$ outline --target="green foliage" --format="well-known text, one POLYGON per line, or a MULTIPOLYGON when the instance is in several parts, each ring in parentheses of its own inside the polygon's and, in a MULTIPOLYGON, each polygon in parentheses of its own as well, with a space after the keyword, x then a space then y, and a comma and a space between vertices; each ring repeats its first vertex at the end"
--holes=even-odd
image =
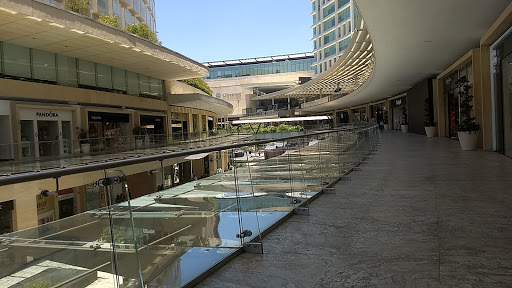
POLYGON ((383 111, 383 123, 385 124, 389 124, 388 116, 388 112, 387 111, 383 111))
POLYGON ((89 0, 65 0, 64 3, 64 7, 67 9, 79 14, 86 15, 88 14, 89 6, 89 0))
POLYGON ((53 286, 49 281, 45 280, 35 280, 37 281, 32 281, 22 286, 24 288, 49 288, 53 286))
POLYGON ((181 80, 181 82, 185 83, 202 91, 208 94, 208 95, 212 96, 212 91, 208 85, 203 79, 199 78, 191 78, 193 79, 189 79, 181 80))
POLYGON ((116 28, 121 28, 118 16, 116 15, 100 15, 98 19, 98 21, 116 28))
POLYGON ((408 120, 407 111, 406 107, 403 107, 402 117, 402 121, 401 125, 408 125, 408 120))
POLYGON ((477 119, 472 115, 473 107, 473 100, 474 96, 469 95, 469 89, 471 88, 467 79, 465 75, 456 82, 457 86, 457 93, 460 98, 460 106, 461 120, 455 129, 459 132, 477 132, 480 130, 480 126, 475 120, 477 119))
POLYGON ((425 113, 425 119, 424 126, 427 127, 432 127, 437 126, 437 124, 434 120, 434 113, 433 102, 433 98, 429 97, 428 97, 426 98, 425 99, 424 109, 425 113))
POLYGON ((89 143, 89 139, 88 130, 78 127, 76 127, 76 131, 78 139, 79 139, 80 144, 87 144, 89 143))
POLYGON ((133 24, 126 27, 126 31, 141 37, 158 44, 161 45, 161 41, 158 40, 156 33, 150 30, 150 28, 146 25, 142 23, 138 23, 140 24, 133 24))

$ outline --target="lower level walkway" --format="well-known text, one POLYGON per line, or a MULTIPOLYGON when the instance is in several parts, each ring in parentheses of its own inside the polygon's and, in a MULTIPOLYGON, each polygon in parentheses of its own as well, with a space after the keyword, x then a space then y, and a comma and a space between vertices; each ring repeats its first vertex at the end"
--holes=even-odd
POLYGON ((363 169, 352 173, 352 180, 344 180, 336 185, 336 194, 324 194, 310 205, 310 216, 294 216, 263 239, 265 255, 242 254, 201 283, 198 287, 395 287, 512 287, 512 160, 496 153, 476 151, 462 152, 457 141, 437 138, 431 139, 416 135, 397 133, 383 133, 382 147, 363 169))

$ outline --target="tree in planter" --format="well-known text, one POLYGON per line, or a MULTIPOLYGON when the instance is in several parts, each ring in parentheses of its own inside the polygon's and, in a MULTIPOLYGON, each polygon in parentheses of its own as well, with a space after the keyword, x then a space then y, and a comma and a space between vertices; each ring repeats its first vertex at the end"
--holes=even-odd
POLYGON ((471 135, 471 132, 477 132, 480 130, 480 126, 475 120, 477 119, 472 115, 473 107, 473 100, 474 96, 468 94, 471 87, 465 75, 457 81, 458 95, 460 98, 460 108, 461 120, 455 129, 459 132, 469 132, 471 135))
POLYGON ((119 17, 116 15, 100 15, 98 19, 98 21, 116 28, 121 28, 120 24, 119 23, 119 17))
POLYGON ((403 107, 402 112, 402 121, 401 125, 408 125, 408 120, 407 111, 406 107, 403 107))
POLYGON ((77 128, 77 134, 79 141, 80 144, 88 144, 90 143, 88 135, 88 130, 78 127, 77 128))
POLYGON ((142 146, 142 142, 145 137, 146 131, 146 129, 140 126, 136 125, 135 125, 133 129, 133 136, 135 136, 136 143, 136 147, 140 147, 142 146))
POLYGON ((457 93, 460 99, 460 114, 461 116, 460 121, 456 128, 458 135, 459 140, 462 150, 473 150, 476 148, 478 140, 477 133, 480 129, 480 125, 474 121, 477 119, 472 115, 473 109, 473 100, 474 96, 469 94, 469 90, 471 87, 467 78, 463 76, 456 82, 457 86, 457 93))
POLYGON ((64 7, 67 9, 79 14, 86 15, 88 14, 90 2, 87 0, 65 0, 64 3, 64 7))
POLYGON ((424 108, 425 114, 425 120, 424 124, 427 137, 433 137, 435 134, 435 132, 437 124, 434 120, 433 98, 429 97, 428 96, 425 100, 424 108))

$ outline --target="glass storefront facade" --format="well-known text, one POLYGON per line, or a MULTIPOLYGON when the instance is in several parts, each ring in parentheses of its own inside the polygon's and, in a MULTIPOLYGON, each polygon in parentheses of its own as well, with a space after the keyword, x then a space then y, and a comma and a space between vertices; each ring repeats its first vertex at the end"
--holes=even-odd
POLYGON ((463 77, 465 77, 468 79, 470 88, 469 91, 469 95, 474 95, 472 86, 473 82, 473 78, 472 63, 468 63, 463 67, 445 78, 444 83, 445 98, 445 102, 447 109, 448 129, 449 137, 455 139, 458 137, 456 127, 461 122, 460 108, 461 100, 459 95, 459 91, 457 87, 457 81, 463 77))
POLYGON ((311 64, 316 60, 312 57, 304 59, 297 59, 282 61, 277 61, 265 63, 245 64, 217 67, 211 67, 209 70, 210 75, 205 79, 210 79, 227 78, 249 76, 273 74, 306 71, 312 70, 311 64))
POLYGON ((501 42, 496 45, 492 55, 495 56, 494 84, 495 90, 495 120, 495 134, 496 150, 501 153, 509 157, 512 157, 512 33, 504 37, 501 42))
POLYGON ((6 42, 0 42, 0 77, 20 80, 41 82, 51 84, 97 90, 163 100, 164 96, 164 81, 159 79, 114 67, 81 59, 71 57, 30 48, 6 42))

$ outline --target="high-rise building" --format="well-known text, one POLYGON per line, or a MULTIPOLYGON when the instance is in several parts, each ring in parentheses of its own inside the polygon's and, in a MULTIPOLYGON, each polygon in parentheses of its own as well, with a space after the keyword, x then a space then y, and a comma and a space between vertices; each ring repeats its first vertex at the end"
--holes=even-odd
POLYGON ((313 31, 313 38, 314 52, 316 61, 312 64, 315 74, 319 74, 330 68, 337 60, 350 44, 351 38, 356 24, 354 20, 357 8, 354 4, 352 0, 312 0, 312 9, 313 25, 310 27, 313 31))

